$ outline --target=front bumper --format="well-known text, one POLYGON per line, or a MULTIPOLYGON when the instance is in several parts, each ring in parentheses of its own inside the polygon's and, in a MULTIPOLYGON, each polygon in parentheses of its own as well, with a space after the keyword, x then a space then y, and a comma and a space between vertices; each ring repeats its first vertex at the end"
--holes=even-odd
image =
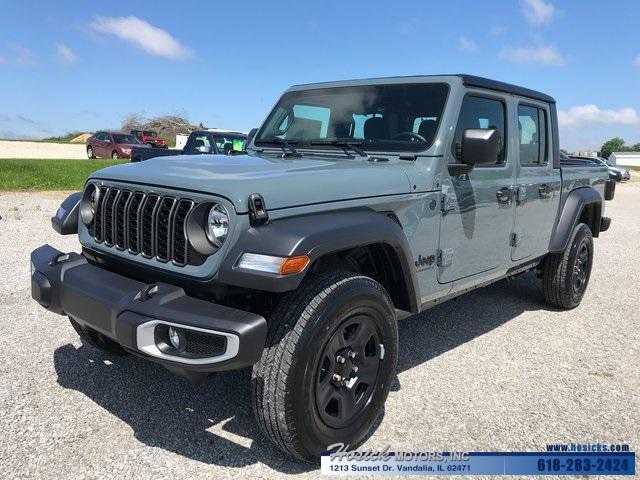
POLYGON ((267 325, 264 318, 252 313, 224 306, 187 296, 182 288, 162 283, 146 284, 90 264, 84 256, 76 253, 65 254, 45 244, 31 253, 31 283, 32 297, 46 309, 62 315, 66 315, 114 340, 128 351, 162 364, 176 373, 189 377, 190 372, 206 373, 247 367, 257 362, 261 356, 266 337, 267 325), (156 326, 164 327, 171 326, 182 328, 191 333, 205 335, 209 338, 218 337, 224 346, 215 356, 188 358, 169 353, 159 345, 155 331, 156 326))

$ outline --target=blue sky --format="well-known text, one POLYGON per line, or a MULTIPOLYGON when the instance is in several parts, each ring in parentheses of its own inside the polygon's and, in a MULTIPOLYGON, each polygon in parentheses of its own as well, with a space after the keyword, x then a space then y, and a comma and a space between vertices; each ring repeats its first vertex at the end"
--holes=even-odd
POLYGON ((415 1, 274 1, 214 2, 112 1, 108 2, 0 0, 0 137, 39 137, 75 131, 118 127, 123 117, 134 111, 148 115, 183 113, 194 123, 203 122, 206 126, 247 130, 259 124, 283 90, 291 84, 362 77, 463 72, 482 75, 544 91, 558 99, 563 147, 571 149, 600 147, 602 141, 618 134, 631 143, 640 142, 640 2, 634 0, 607 2, 593 0, 415 1))

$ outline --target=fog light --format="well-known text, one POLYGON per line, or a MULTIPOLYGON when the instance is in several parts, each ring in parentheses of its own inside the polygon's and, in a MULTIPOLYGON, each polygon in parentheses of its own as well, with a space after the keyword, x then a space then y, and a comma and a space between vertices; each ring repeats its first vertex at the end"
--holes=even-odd
POLYGON ((169 327, 168 332, 169 341, 174 348, 179 351, 179 350, 183 349, 185 341, 183 336, 177 329, 173 327, 169 327))

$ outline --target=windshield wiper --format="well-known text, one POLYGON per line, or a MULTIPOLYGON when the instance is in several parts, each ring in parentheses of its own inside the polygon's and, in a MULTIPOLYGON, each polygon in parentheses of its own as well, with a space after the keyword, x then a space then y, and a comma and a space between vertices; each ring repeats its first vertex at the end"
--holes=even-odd
POLYGON ((363 142, 354 141, 350 139, 328 139, 326 140, 315 140, 310 142, 311 145, 329 145, 333 146, 346 148, 350 149, 355 152, 359 155, 368 159, 369 155, 364 150, 360 148, 363 142))
POLYGON ((283 150, 283 155, 288 156, 303 157, 302 153, 298 152, 298 151, 291 143, 279 138, 274 138, 267 140, 263 140, 264 142, 278 144, 283 150))

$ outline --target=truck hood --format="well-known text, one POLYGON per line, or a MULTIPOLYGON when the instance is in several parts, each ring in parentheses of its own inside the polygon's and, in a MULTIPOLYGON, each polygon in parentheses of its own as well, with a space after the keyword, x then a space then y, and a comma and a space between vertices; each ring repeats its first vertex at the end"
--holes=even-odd
POLYGON ((147 184, 208 193, 222 196, 232 202, 238 214, 247 212, 249 194, 256 193, 262 194, 268 209, 274 209, 376 196, 406 193, 411 191, 409 180, 399 164, 391 162, 370 162, 360 157, 354 159, 312 156, 292 159, 267 156, 241 155, 179 155, 155 158, 142 162, 117 165, 93 173, 90 178, 147 184))

